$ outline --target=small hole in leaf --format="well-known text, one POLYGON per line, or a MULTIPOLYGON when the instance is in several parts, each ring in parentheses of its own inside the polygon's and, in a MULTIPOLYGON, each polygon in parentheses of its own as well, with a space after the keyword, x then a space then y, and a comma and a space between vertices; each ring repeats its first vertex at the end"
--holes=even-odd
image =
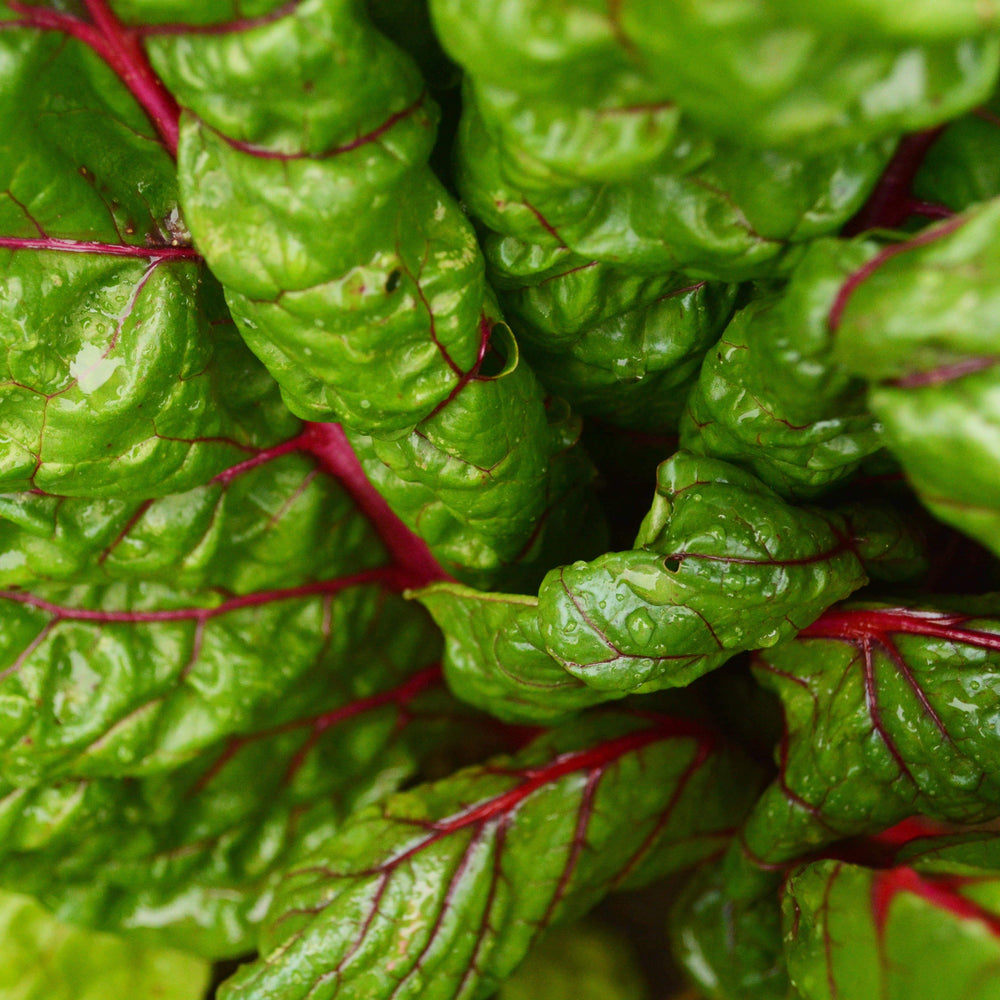
POLYGON ((674 573, 678 571, 681 564, 681 560, 674 558, 667 558, 663 560, 663 567, 669 572, 674 573))
POLYGON ((390 294, 398 288, 401 280, 401 273, 399 269, 394 269, 388 276, 385 283, 385 290, 387 294, 390 294))

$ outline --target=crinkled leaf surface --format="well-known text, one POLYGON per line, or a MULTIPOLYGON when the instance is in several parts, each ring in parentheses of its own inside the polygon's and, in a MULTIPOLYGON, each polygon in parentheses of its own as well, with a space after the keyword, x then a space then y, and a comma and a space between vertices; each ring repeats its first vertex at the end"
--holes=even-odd
POLYGON ((227 301, 245 339, 280 383, 285 401, 296 414, 316 419, 341 419, 357 440, 372 438, 373 472, 392 504, 449 566, 479 583, 522 557, 549 528, 546 510, 565 499, 553 467, 541 391, 513 343, 489 343, 504 337, 484 275, 483 261, 470 223, 427 165, 438 115, 413 63, 372 27, 360 5, 339 0, 306 0, 290 5, 272 5, 266 15, 216 23, 204 30, 182 22, 191 3, 177 6, 181 23, 147 36, 152 61, 186 109, 180 127, 179 180, 186 219, 213 271, 225 286, 227 301))
POLYGON ((712 142, 694 128, 679 136, 660 160, 620 182, 555 186, 527 177, 472 103, 465 101, 458 141, 456 182, 468 209, 490 229, 542 247, 567 247, 583 257, 654 273, 680 269, 694 276, 737 280, 775 272, 786 245, 838 229, 859 207, 884 166, 889 150, 883 145, 858 145, 808 158, 785 151, 762 151, 712 142))
POLYGON ((202 483, 245 456, 294 432, 296 422, 282 407, 274 383, 238 339, 219 307, 217 286, 205 274, 179 217, 173 165, 141 110, 109 67, 81 41, 26 25, 32 18, 16 6, 1 10, 0 48, 6 68, 0 88, 0 115, 7 121, 33 121, 31 130, 8 129, 0 145, 0 267, 5 275, 0 294, 0 332, 6 360, 0 376, 0 488, 7 492, 32 488, 61 495, 146 497, 180 491, 202 483))
POLYGON ((862 460, 882 446, 881 427, 867 409, 864 382, 843 371, 833 360, 834 339, 826 321, 829 311, 840 290, 844 274, 862 265, 877 253, 874 244, 819 240, 809 247, 780 296, 755 299, 734 317, 715 346, 705 354, 698 382, 689 395, 681 427, 681 445, 691 451, 725 459, 750 469, 772 488, 787 496, 813 497, 850 477, 862 460))
POLYGON ((224 997, 315 997, 485 997, 520 963, 534 937, 551 922, 584 911, 613 886, 629 884, 681 867, 716 852, 733 815, 753 793, 754 781, 735 759, 688 724, 610 716, 543 737, 513 759, 501 759, 398 796, 356 815, 341 833, 289 874, 274 904, 262 942, 262 959, 237 974, 223 989, 224 997))
POLYGON ((792 507, 751 475, 729 464, 681 452, 660 466, 658 493, 633 549, 553 569, 543 580, 536 597, 477 592, 444 583, 417 592, 446 634, 446 672, 455 690, 473 703, 509 719, 535 721, 578 708, 599 697, 615 698, 629 692, 683 686, 742 651, 776 644, 796 633, 829 605, 867 582, 866 570, 902 578, 922 567, 919 541, 892 513, 878 508, 832 512, 792 507), (567 679, 583 681, 590 692, 567 679))
POLYGON ((626 427, 653 433, 675 429, 689 389, 696 376, 704 353, 730 316, 735 287, 701 282, 670 290, 645 307, 631 309, 592 326, 577 330, 575 341, 551 351, 546 336, 516 324, 534 371, 549 391, 568 400, 579 412, 626 427))
POLYGON ((981 821, 999 815, 994 765, 997 703, 994 678, 1000 645, 994 598, 925 607, 873 604, 831 609, 791 642, 757 655, 756 676, 783 699, 788 733, 778 752, 780 775, 760 799, 742 835, 749 856, 763 862, 783 862, 842 837, 876 832, 912 815, 925 815, 955 822, 981 821))
POLYGON ((0 991, 7 1000, 119 1000, 123 997, 140 997, 161 1000, 200 1000, 208 984, 211 971, 207 963, 179 952, 147 948, 110 935, 90 932, 59 923, 35 902, 22 896, 2 892, 0 896, 0 991))

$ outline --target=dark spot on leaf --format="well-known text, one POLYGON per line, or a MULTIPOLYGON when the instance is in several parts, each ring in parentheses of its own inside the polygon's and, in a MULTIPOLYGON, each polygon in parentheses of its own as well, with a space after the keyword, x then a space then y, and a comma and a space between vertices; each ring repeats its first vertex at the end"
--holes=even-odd
POLYGON ((665 558, 663 561, 664 568, 669 572, 673 573, 678 571, 681 564, 681 560, 676 558, 665 558))
POLYGON ((399 269, 394 269, 387 277, 385 285, 385 290, 387 294, 390 294, 398 288, 401 280, 401 273, 399 269))

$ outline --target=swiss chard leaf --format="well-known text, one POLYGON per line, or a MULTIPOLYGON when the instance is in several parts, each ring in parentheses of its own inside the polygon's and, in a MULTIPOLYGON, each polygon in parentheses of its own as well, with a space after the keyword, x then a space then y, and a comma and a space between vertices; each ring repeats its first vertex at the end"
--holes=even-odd
POLYGON ((714 1000, 797 1000, 790 983, 782 949, 781 911, 778 899, 771 893, 749 901, 733 898, 728 889, 728 874, 725 864, 710 861, 696 872, 674 901, 670 919, 671 941, 675 957, 702 993, 714 1000))
POLYGON ((556 435, 546 434, 542 393, 511 342, 502 348, 501 372, 491 370, 490 341, 498 325, 472 225, 428 167, 437 114, 413 63, 374 29, 358 4, 330 1, 274 7, 267 16, 220 24, 207 31, 179 24, 148 37, 152 61, 187 109, 180 128, 179 179, 186 218, 208 262, 225 287, 227 300, 244 338, 275 376, 292 411, 312 419, 340 419, 392 473, 382 476, 391 502, 460 574, 480 582, 533 546, 547 507, 560 494, 549 460, 556 435), (494 435, 498 419, 511 433, 502 439, 494 435), (236 216, 229 210, 234 198, 244 207, 236 216), (330 49, 344 53, 344 59, 329 61, 330 49), (434 516, 413 517, 430 506, 434 516))
POLYGON ((866 566, 877 575, 881 559, 890 575, 904 575, 922 566, 919 542, 892 514, 876 508, 835 513, 792 507, 751 475, 723 462, 679 453, 660 466, 658 494, 632 549, 557 568, 545 575, 536 598, 478 593, 441 583, 418 593, 447 636, 446 673, 465 698, 508 719, 536 720, 583 706, 594 696, 558 676, 561 670, 611 699, 629 692, 683 686, 743 650, 775 645, 795 634, 828 606, 867 582, 866 566))
POLYGON ((836 230, 858 209, 884 166, 890 150, 883 144, 854 146, 808 158, 784 151, 762 151, 709 141, 695 128, 686 129, 657 162, 616 183, 578 184, 572 187, 541 183, 519 171, 514 157, 471 102, 465 104, 458 140, 457 185, 471 212, 491 229, 525 242, 549 248, 567 247, 586 259, 605 261, 649 274, 680 269, 691 275, 732 281, 780 271, 779 260, 789 244, 836 230))
POLYGON ((953 117, 985 100, 995 85, 1000 51, 996 34, 969 30, 970 10, 947 26, 946 36, 920 43, 871 31, 870 23, 853 20, 850 10, 826 4, 829 20, 813 12, 811 4, 760 5, 752 0, 739 0, 722 10, 638 0, 623 6, 619 23, 620 39, 640 54, 665 91, 691 116, 713 131, 759 146, 780 145, 802 150, 833 148, 879 136, 930 127, 953 117))
POLYGON ((827 315, 841 287, 844 272, 864 264, 877 253, 874 244, 818 240, 807 249, 780 296, 757 298, 735 316, 716 346, 706 354, 698 382, 689 395, 681 429, 682 447, 744 466, 785 496, 814 497, 850 477, 861 461, 882 446, 881 428, 868 411, 863 381, 844 372, 833 362, 834 338, 827 324, 827 315))
POLYGON ((275 384, 239 340, 218 304, 218 289, 206 275, 178 213, 173 165, 142 111, 109 66, 83 42, 43 28, 40 8, 0 7, 0 51, 6 67, 0 87, 0 116, 37 123, 26 136, 9 129, 0 144, 0 265, 6 275, 0 295, 0 334, 5 350, 0 380, 0 417, 4 430, 0 456, 0 490, 36 489, 60 495, 145 497, 181 491, 202 483, 255 450, 292 434, 297 424, 281 406, 275 384))
POLYGON ((729 317, 735 292, 735 287, 701 282, 669 290, 646 306, 623 312, 595 325, 576 330, 572 344, 559 343, 556 350, 546 335, 515 322, 515 326, 534 371, 549 391, 568 400, 581 413, 644 432, 659 433, 674 430, 704 354, 729 317))
POLYGON ((289 874, 276 899, 262 941, 262 959, 239 972, 223 989, 224 997, 314 997, 485 997, 520 963, 534 938, 550 923, 585 911, 613 886, 631 884, 688 865, 719 850, 734 811, 751 796, 755 783, 741 763, 690 724, 612 716, 544 736, 512 759, 502 759, 396 796, 356 815, 336 836, 289 874))
POLYGON ((67 919, 178 947, 215 958, 237 956, 253 950, 254 935, 283 869, 334 834, 347 816, 413 780, 462 764, 509 744, 510 734, 457 705, 441 687, 440 672, 434 665, 409 675, 385 662, 370 661, 365 675, 296 688, 289 697, 297 716, 276 724, 265 716, 244 731, 208 748, 199 758, 171 772, 122 783, 112 778, 61 782, 38 788, 9 788, 0 801, 4 841, 4 883, 37 894, 67 919))
POLYGON ((870 380, 869 407, 885 428, 886 442, 899 460, 918 495, 938 518, 966 532, 995 551, 1000 549, 1000 508, 996 472, 1000 465, 996 403, 996 257, 993 249, 1000 224, 1000 202, 991 201, 924 231, 907 242, 894 244, 847 276, 827 320, 835 336, 834 358, 848 370, 870 380))
POLYGON ((992 873, 967 869, 961 874, 920 871, 908 867, 874 870, 829 859, 794 870, 786 882, 784 905, 789 974, 804 1000, 866 1000, 874 995, 894 1000, 933 1000, 943 995, 985 1000, 996 995, 1000 982, 1000 880, 992 873))
POLYGON ((946 603, 929 607, 870 604, 829 610, 793 641, 756 657, 756 676, 783 699, 788 733, 779 750, 780 776, 762 796, 742 833, 745 848, 750 857, 763 864, 782 863, 843 837, 878 831, 916 814, 962 823, 990 819, 999 814, 994 761, 996 697, 994 680, 1000 646, 994 599, 950 606, 946 603))

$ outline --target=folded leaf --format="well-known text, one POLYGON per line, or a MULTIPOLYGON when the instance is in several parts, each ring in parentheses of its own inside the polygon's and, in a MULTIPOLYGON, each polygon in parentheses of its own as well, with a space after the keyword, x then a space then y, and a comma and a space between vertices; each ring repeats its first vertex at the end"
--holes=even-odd
POLYGON ((374 997, 486 997, 520 963, 533 939, 551 922, 582 913, 614 886, 630 884, 688 865, 717 851, 733 814, 752 793, 754 780, 735 759, 688 724, 613 716, 544 737, 510 760, 501 759, 399 795, 361 813, 287 878, 271 911, 259 961, 244 968, 223 987, 224 998, 374 997))
POLYGON ((610 699, 630 692, 684 686, 743 650, 772 646, 792 636, 832 604, 867 582, 866 567, 885 561, 888 576, 904 576, 922 565, 918 541, 893 514, 878 508, 832 512, 790 506, 751 475, 725 463, 680 452, 660 466, 657 496, 632 549, 557 568, 546 575, 535 598, 498 594, 481 595, 463 588, 437 584, 418 593, 447 637, 446 672, 456 691, 473 703, 510 719, 533 721, 577 709, 596 697, 560 677, 560 670, 610 699))
POLYGON ((966 532, 995 551, 1000 551, 1000 494, 997 489, 997 471, 1000 467, 1000 414, 996 413, 997 357, 997 264, 994 249, 1000 226, 1000 202, 989 202, 930 229, 904 243, 893 244, 846 278, 827 320, 835 338, 834 358, 849 372, 872 381, 868 405, 884 427, 887 444, 899 460, 916 492, 938 518, 966 532))
POLYGON ((862 460, 882 446, 881 428, 867 409, 864 382, 843 371, 833 360, 834 336, 827 327, 827 315, 842 284, 843 275, 871 259, 877 251, 873 244, 819 239, 806 250, 782 296, 756 299, 733 317, 716 346, 705 355, 698 382, 689 395, 681 427, 681 445, 694 452, 718 457, 750 469, 772 488, 787 496, 814 497, 849 478, 862 460))
POLYGON ((420 591, 419 598, 446 634, 446 674, 450 688, 458 697, 501 718, 522 723, 548 722, 614 696, 593 688, 565 671, 548 651, 541 633, 537 598, 510 594, 484 593, 456 584, 440 583, 420 591))

